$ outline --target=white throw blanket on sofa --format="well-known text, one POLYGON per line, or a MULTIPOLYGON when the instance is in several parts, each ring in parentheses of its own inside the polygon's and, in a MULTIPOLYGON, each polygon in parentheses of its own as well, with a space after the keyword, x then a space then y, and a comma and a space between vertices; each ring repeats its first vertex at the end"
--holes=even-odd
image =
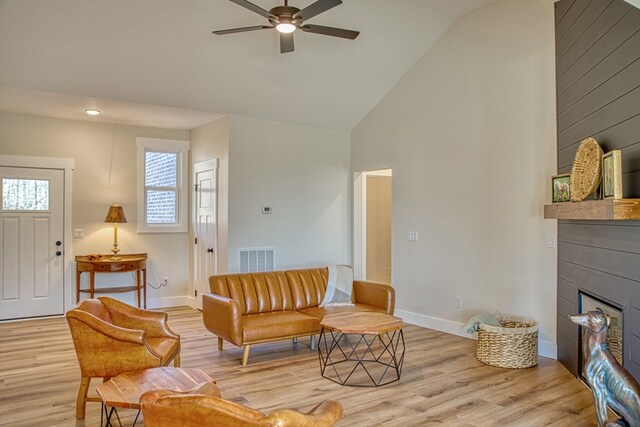
POLYGON ((348 266, 338 265, 336 266, 328 266, 328 280, 326 292, 323 300, 320 306, 351 306, 355 305, 351 301, 351 294, 353 283, 353 270, 348 266))

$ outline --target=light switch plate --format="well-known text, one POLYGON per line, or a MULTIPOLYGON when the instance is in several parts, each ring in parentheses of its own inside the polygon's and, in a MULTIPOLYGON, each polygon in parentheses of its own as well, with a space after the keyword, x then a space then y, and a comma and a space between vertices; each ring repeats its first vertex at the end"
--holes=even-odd
POLYGON ((76 238, 84 238, 84 229, 80 228, 74 228, 73 231, 73 237, 76 238))
POLYGON ((407 240, 417 242, 418 240, 418 232, 416 231, 409 231, 408 234, 407 240))

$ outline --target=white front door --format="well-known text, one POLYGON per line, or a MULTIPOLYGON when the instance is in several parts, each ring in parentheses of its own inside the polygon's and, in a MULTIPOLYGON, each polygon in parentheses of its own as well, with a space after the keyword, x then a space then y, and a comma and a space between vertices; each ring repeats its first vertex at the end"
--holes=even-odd
POLYGON ((63 202, 64 198, 64 170, 47 169, 0 167, 0 186, 2 190, 2 203, 0 210, 0 320, 64 314, 64 248, 63 244, 64 228, 63 202))
POLYGON ((196 308, 202 309, 202 294, 210 291, 208 277, 217 273, 216 216, 217 184, 216 186, 217 159, 195 164, 193 181, 195 186, 194 209, 194 288, 196 292, 196 308))

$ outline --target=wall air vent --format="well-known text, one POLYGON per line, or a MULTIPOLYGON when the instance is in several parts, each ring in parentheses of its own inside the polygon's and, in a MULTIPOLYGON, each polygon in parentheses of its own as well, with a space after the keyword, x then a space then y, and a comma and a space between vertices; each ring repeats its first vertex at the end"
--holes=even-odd
POLYGON ((244 273, 274 271, 274 266, 275 248, 271 247, 272 248, 245 248, 239 249, 239 272, 244 273))

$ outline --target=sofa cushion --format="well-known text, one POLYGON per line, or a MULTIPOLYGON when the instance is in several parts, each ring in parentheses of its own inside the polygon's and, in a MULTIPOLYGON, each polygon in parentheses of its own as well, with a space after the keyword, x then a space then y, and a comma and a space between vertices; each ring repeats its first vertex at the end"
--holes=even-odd
POLYGON ((242 314, 252 314, 286 310, 290 310, 294 308, 293 300, 285 272, 266 272, 262 273, 235 274, 211 276, 209 280, 212 293, 239 301, 242 314))
POLYGON ((249 344, 255 342, 267 341, 279 338, 284 338, 316 333, 320 332, 320 320, 319 318, 295 311, 277 311, 269 313, 247 314, 242 317, 242 324, 243 342, 249 344))
POLYGON ((300 312, 317 318, 321 320, 328 315, 343 313, 362 312, 377 312, 386 313, 385 310, 377 307, 361 304, 357 304, 353 306, 337 306, 311 307, 299 310, 300 312))
POLYGON ((294 309, 299 310, 310 307, 318 306, 323 300, 327 285, 328 275, 328 267, 320 268, 296 270, 291 270, 285 271, 286 277, 288 281, 293 299, 294 309))
POLYGON ((165 365, 177 355, 180 351, 180 343, 179 339, 167 338, 147 338, 147 341, 152 348, 157 354, 161 356, 161 364, 165 365))

